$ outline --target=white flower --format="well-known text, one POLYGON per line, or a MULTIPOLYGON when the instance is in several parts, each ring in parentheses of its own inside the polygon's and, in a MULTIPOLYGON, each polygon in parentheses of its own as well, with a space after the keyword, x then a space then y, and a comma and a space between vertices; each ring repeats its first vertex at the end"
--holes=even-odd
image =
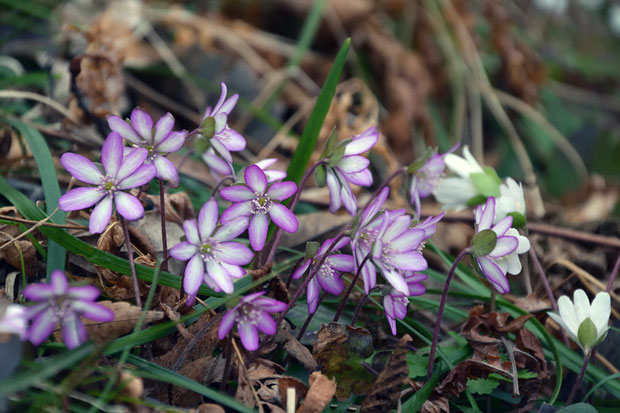
POLYGON ((459 176, 442 179, 433 192, 436 199, 442 206, 442 210, 460 210, 466 208, 469 200, 479 194, 470 178, 470 174, 475 173, 485 173, 482 168, 471 154, 467 146, 463 146, 463 157, 451 153, 445 155, 445 162, 447 169, 459 176))
POLYGON ((445 156, 445 161, 446 165, 451 171, 460 176, 464 178, 468 178, 471 173, 480 173, 484 172, 482 167, 478 163, 470 152, 467 146, 463 146, 463 154, 464 158, 454 154, 450 153, 445 156))
POLYGON ((530 243, 527 237, 519 234, 518 230, 514 228, 510 228, 505 234, 507 236, 512 236, 517 238, 518 244, 516 249, 509 254, 496 260, 495 261, 502 270, 510 274, 515 275, 519 274, 522 269, 521 261, 518 256, 530 250, 530 243))
MULTIPOLYGON (((4 333, 17 334, 22 340, 25 335, 27 325, 26 320, 25 307, 15 304, 9 304, 1 314, 2 309, 0 307, 0 333, 4 333)), ((1 306, 4 303, 0 303, 1 306)))
POLYGON ((555 15, 561 15, 565 13, 568 6, 568 0, 534 0, 534 3, 539 10, 543 10, 555 15))
POLYGON ((560 297, 558 301, 559 314, 552 312, 548 313, 550 317, 568 332, 570 336, 583 350, 587 352, 600 343, 605 337, 609 328, 608 324, 611 312, 610 299, 610 295, 606 292, 599 292, 594 299, 591 305, 586 293, 581 289, 574 291, 574 304, 567 295, 560 297))
POLYGON ((517 184, 515 180, 511 178, 507 178, 504 183, 500 185, 500 195, 497 199, 497 201, 494 222, 495 224, 504 218, 510 213, 519 213, 525 217, 526 213, 525 203, 523 189, 521 183, 517 184))

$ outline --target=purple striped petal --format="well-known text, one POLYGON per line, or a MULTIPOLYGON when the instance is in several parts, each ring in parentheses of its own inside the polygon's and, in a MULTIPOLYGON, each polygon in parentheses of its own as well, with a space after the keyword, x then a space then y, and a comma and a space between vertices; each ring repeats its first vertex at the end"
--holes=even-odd
POLYGON ((358 155, 367 151, 368 151, 377 143, 379 135, 375 127, 372 127, 357 136, 354 136, 349 144, 347 144, 345 151, 345 156, 354 155, 358 155))
POLYGON ((417 251, 408 251, 406 252, 390 254, 388 262, 398 269, 405 271, 420 271, 425 270, 428 266, 428 264, 421 253, 417 251))
MULTIPOLYGON (((234 94, 229 98, 219 107, 217 111, 220 113, 224 113, 228 115, 234 108, 238 100, 239 96, 238 94, 234 94)), ((223 89, 223 93, 225 97, 226 94, 225 89, 223 89)))
POLYGON ((232 277, 237 278, 241 278, 246 275, 246 270, 241 267, 237 265, 228 264, 224 262, 220 262, 220 264, 228 274, 232 277))
POLYGON ((349 173, 353 173, 362 171, 368 167, 370 162, 367 158, 360 156, 346 156, 341 159, 342 160, 338 163, 337 168, 344 172, 349 173))
POLYGON ((50 299, 54 294, 52 286, 49 285, 49 284, 38 283, 27 285, 23 292, 23 294, 28 300, 33 301, 44 301, 50 299))
POLYGON ((153 141, 154 146, 156 146, 163 140, 168 137, 174 126, 175 120, 171 113, 168 112, 158 120, 155 126, 155 131, 153 141))
POLYGON ((176 131, 170 133, 167 138, 166 138, 158 144, 156 146, 156 151, 162 153, 171 153, 176 152, 182 148, 184 144, 187 137, 187 131, 176 131))
POLYGON ((221 220, 222 223, 227 223, 242 217, 249 217, 251 214, 251 207, 248 201, 241 202, 235 203, 229 207, 222 213, 221 220))
POLYGON ((489 197, 486 202, 484 209, 481 212, 478 219, 476 221, 478 225, 477 232, 481 232, 483 230, 490 228, 494 218, 495 210, 495 197, 489 197))
POLYGON ((383 301, 384 311, 387 317, 391 318, 395 318, 395 309, 393 297, 390 295, 385 295, 383 301))
POLYGON ((50 283, 52 290, 55 295, 63 295, 66 293, 69 286, 67 278, 64 272, 59 270, 54 270, 50 275, 50 283))
POLYGON ((234 293, 234 286, 232 281, 228 273, 217 263, 209 259, 206 264, 207 271, 209 275, 213 280, 225 293, 230 294, 234 293))
POLYGON ((106 118, 110 129, 114 132, 116 132, 129 141, 135 144, 139 144, 142 140, 131 126, 127 122, 123 120, 119 117, 115 115, 108 115, 106 118))
POLYGON ((137 106, 131 113, 131 120, 133 128, 138 132, 142 139, 152 144, 153 140, 152 132, 153 126, 153 121, 150 115, 143 109, 137 106))
POLYGON ((126 156, 125 156, 116 176, 117 180, 121 182, 126 178, 133 174, 139 167, 143 165, 148 156, 148 151, 143 148, 137 148, 132 151, 126 156))
POLYGON ((214 137, 219 141, 230 151, 240 151, 246 148, 246 141, 241 134, 230 128, 226 127, 224 129, 218 132, 214 137))
POLYGON ((195 220, 186 220, 183 224, 183 228, 188 242, 197 246, 202 245, 200 238, 198 229, 197 224, 195 220))
POLYGON ((330 195, 330 205, 329 209, 331 213, 335 213, 341 206, 340 185, 334 173, 329 170, 326 175, 326 180, 328 188, 330 195))
POLYGON ((140 201, 134 196, 124 192, 117 192, 114 197, 116 208, 119 214, 125 218, 130 221, 136 221, 144 216, 144 209, 140 201))
POLYGON ((185 269, 183 283, 183 289, 188 296, 187 303, 188 306, 192 304, 201 285, 204 277, 204 262, 200 256, 196 253, 189 261, 185 269))
POLYGON ((88 208, 95 204, 105 196, 105 193, 100 191, 95 187, 79 187, 71 190, 60 197, 58 202, 59 204, 59 208, 64 211, 73 211, 88 208))
POLYGON ((493 285, 500 294, 504 294, 510 291, 510 286, 507 278, 498 265, 491 260, 484 257, 477 257, 476 260, 481 270, 485 276, 493 285))
POLYGON ((251 220, 248 228, 250 244, 255 251, 261 251, 264 246, 267 234, 268 228, 268 220, 265 214, 255 214, 251 220))
POLYGON ((76 314, 71 312, 66 314, 62 321, 62 336, 67 348, 72 349, 79 347, 86 339, 86 333, 85 329, 83 325, 76 314))
POLYGON ((350 188, 347 184, 341 186, 341 192, 340 196, 343 204, 350 215, 355 216, 357 212, 357 201, 350 188))
POLYGON ((318 278, 318 281, 322 289, 328 292, 333 295, 339 295, 344 289, 344 284, 342 280, 339 275, 333 274, 330 276, 323 275, 322 273, 319 273, 316 278, 318 278))
POLYGON ((227 92, 227 87, 225 83, 221 81, 221 93, 219 98, 218 101, 214 107, 212 111, 208 108, 207 107, 208 115, 206 112, 205 116, 212 116, 220 112, 220 107, 223 105, 226 98, 227 92))
POLYGON ((307 259, 300 265, 292 275, 293 279, 299 279, 306 271, 309 267, 311 263, 311 259, 307 259))
POLYGON ((235 185, 222 188, 220 191, 220 195, 222 198, 231 202, 236 202, 249 201, 254 197, 254 193, 251 189, 244 185, 235 185))
POLYGON ((423 240, 427 238, 424 230, 419 230, 413 229, 406 232, 390 242, 390 246, 395 249, 403 251, 406 250, 417 249, 420 245, 423 240))
POLYGON ((390 242, 396 238, 402 235, 409 228, 411 221, 411 217, 407 215, 403 215, 396 218, 389 226, 384 234, 382 238, 384 242, 390 242))
POLYGON ((361 270, 362 274, 362 278, 364 283, 364 290, 366 294, 369 294, 371 289, 375 287, 376 283, 376 270, 375 266, 371 263, 367 262, 361 270))
POLYGON ((198 251, 198 247, 195 245, 185 241, 184 240, 170 249, 170 255, 175 259, 181 261, 186 261, 195 255, 198 251))
POLYGON ((392 271, 384 271, 383 274, 387 281, 391 284, 393 288, 405 295, 409 295, 409 288, 405 281, 403 277, 399 272, 391 270, 392 271))
POLYGON ((102 175, 101 171, 88 159, 80 155, 72 153, 65 153, 60 157, 60 162, 67 171, 75 178, 83 182, 95 185, 97 185, 101 182, 102 175))
POLYGON ((272 313, 284 311, 287 307, 287 304, 276 300, 264 297, 260 297, 253 300, 253 303, 261 307, 265 311, 272 313))
POLYGON ((339 271, 350 272, 354 271, 355 267, 352 255, 340 254, 329 255, 328 260, 331 267, 339 271))
POLYGON ((88 300, 92 301, 96 299, 100 295, 100 291, 96 287, 92 285, 88 285, 84 286, 77 286, 69 287, 66 295, 70 298, 78 300, 88 300))
POLYGON ((282 201, 294 195, 297 191, 297 186, 294 182, 290 181, 285 181, 272 184, 266 194, 273 200, 282 201))
POLYGON ((127 177, 120 182, 118 186, 121 189, 130 189, 138 187, 146 184, 150 182, 155 176, 157 172, 156 168, 151 164, 146 164, 141 166, 131 175, 127 177))
POLYGON ((408 282, 409 290, 409 296, 419 296, 425 294, 426 290, 425 286, 422 284, 418 283, 414 283, 408 282))
POLYGON ((269 210, 269 214, 271 219, 274 223, 285 231, 292 233, 296 232, 298 227, 298 221, 294 214, 286 207, 280 204, 274 203, 269 210))
POLYGON ((249 223, 249 217, 241 217, 227 222, 217 230, 216 234, 213 236, 216 240, 221 241, 227 241, 231 240, 235 238, 245 231, 248 227, 249 223))
POLYGON ((385 186, 381 191, 374 201, 365 209, 362 215, 360 223, 360 227, 366 226, 379 211, 383 206, 387 199, 389 195, 389 187, 385 186))
POLYGON ((307 297, 308 313, 313 314, 316 310, 318 305, 318 301, 320 290, 320 286, 317 277, 313 277, 315 278, 311 279, 307 286, 307 297))
POLYGON ((179 186, 179 177, 178 172, 174 164, 169 160, 163 156, 159 155, 154 158, 153 165, 156 170, 156 177, 164 181, 168 182, 171 187, 176 188, 179 186))
POLYGON ((239 322, 237 326, 242 343, 245 348, 249 351, 253 351, 257 349, 259 341, 258 338, 258 332, 256 328, 251 324, 247 322, 239 322))
POLYGON ((501 220, 491 228, 493 231, 500 236, 505 234, 511 227, 513 222, 513 217, 511 216, 507 216, 501 220))
POLYGON ((104 231, 108 224, 112 215, 113 209, 113 203, 112 196, 108 195, 102 199, 99 203, 93 210, 90 216, 89 225, 89 231, 93 234, 100 233, 104 231))
POLYGON ((220 156, 227 162, 232 164, 232 156, 226 147, 218 139, 214 138, 212 138, 209 142, 216 153, 220 156))
POLYGON ((254 255, 252 251, 246 246, 236 242, 223 242, 218 249, 218 258, 225 262, 229 264, 240 265, 244 265, 249 264, 252 260, 254 255))
POLYGON ((101 160, 105 171, 108 176, 116 178, 118 172, 121 166, 123 158, 123 144, 121 136, 117 132, 112 132, 107 137, 103 145, 101 155, 101 160))
POLYGON ((234 170, 231 164, 228 163, 224 160, 216 155, 212 149, 210 149, 202 155, 202 159, 207 165, 210 168, 217 174, 225 176, 229 175, 234 176, 234 170))
POLYGON ((215 198, 211 197, 201 208, 198 217, 198 229, 201 240, 207 240, 211 235, 215 229, 217 224, 218 214, 218 206, 215 198))
POLYGON ((236 317, 236 311, 233 309, 227 312, 223 317, 218 328, 218 339, 221 340, 225 338, 231 330, 234 324, 236 317))
POLYGON ((508 236, 501 236, 496 238, 496 243, 495 248, 487 255, 494 258, 500 258, 510 254, 516 250, 518 246, 518 240, 516 237, 508 236))
POLYGON ((57 322, 55 316, 55 309, 49 308, 36 316, 29 329, 27 332, 28 340, 32 342, 33 345, 37 346, 45 341, 54 330, 57 322))
POLYGON ((353 173, 342 172, 342 174, 347 181, 353 184, 361 186, 368 187, 372 185, 373 181, 372 173, 367 169, 361 171, 353 173))
POLYGON ((276 333, 277 327, 275 321, 270 314, 264 311, 261 311, 258 318, 256 326, 259 330, 265 334, 272 335, 276 333))
POLYGON ((261 168, 255 165, 251 165, 246 168, 244 174, 245 182, 248 187, 253 191, 257 193, 261 194, 265 193, 267 185, 267 181, 266 177, 264 173, 261 168))
POLYGON ((97 303, 91 301, 81 300, 77 300, 72 303, 72 308, 78 313, 82 316, 88 319, 98 322, 109 322, 114 320, 114 315, 113 311, 106 307, 97 303))

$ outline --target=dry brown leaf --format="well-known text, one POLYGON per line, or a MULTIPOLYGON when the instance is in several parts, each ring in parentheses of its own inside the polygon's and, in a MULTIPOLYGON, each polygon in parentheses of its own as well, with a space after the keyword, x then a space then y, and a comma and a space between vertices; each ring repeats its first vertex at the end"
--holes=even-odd
POLYGON ((283 320, 281 323, 274 339, 277 344, 281 344, 291 357, 296 359, 308 370, 312 372, 318 369, 317 361, 313 358, 312 353, 293 336, 290 331, 290 327, 287 321, 283 320))
POLYGON ((335 379, 331 380, 320 372, 314 372, 310 375, 309 382, 309 388, 304 401, 297 411, 297 413, 321 413, 327 407, 334 396, 337 388, 335 379))
MULTIPOLYGON (((195 216, 192 204, 186 192, 176 192, 171 194, 166 193, 165 196, 166 220, 172 222, 182 225, 185 220, 193 218, 195 216)), ((160 195, 148 195, 147 197, 151 200, 157 209, 160 210, 160 195)))
POLYGON ((119 251, 124 242, 124 237, 122 228, 119 222, 117 222, 115 218, 111 218, 111 224, 108 225, 106 229, 97 240, 97 249, 107 252, 119 251))
POLYGON ((9 236, 0 231, 0 245, 5 247, 0 250, 0 259, 4 260, 18 271, 22 272, 22 257, 24 262, 25 272, 28 274, 32 274, 36 272, 37 264, 37 252, 32 242, 26 239, 22 239, 11 242, 9 236), (9 246, 5 244, 10 243, 9 246))
POLYGON ((194 411, 197 413, 226 413, 224 409, 220 406, 215 404, 209 403, 204 403, 200 405, 199 405, 197 409, 194 411))
POLYGON ((532 313, 547 310, 551 308, 550 300, 541 298, 537 296, 533 293, 532 293, 525 297, 520 297, 515 300, 514 304, 526 311, 532 313))

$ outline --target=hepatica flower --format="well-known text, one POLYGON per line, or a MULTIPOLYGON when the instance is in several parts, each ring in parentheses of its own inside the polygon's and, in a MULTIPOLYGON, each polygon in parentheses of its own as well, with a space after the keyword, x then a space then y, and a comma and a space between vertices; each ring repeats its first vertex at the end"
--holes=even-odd
POLYGON ((76 188, 71 190, 59 198, 59 206, 61 210, 70 211, 85 209, 97 204, 90 215, 89 229, 90 233, 101 233, 106 227, 112 215, 114 204, 119 214, 128 220, 132 221, 142 218, 144 211, 142 204, 136 197, 123 191, 146 184, 155 176, 156 172, 154 165, 144 163, 148 155, 147 149, 139 148, 123 158, 123 144, 121 136, 117 132, 113 132, 108 135, 102 149, 101 159, 105 173, 101 172, 91 161, 80 155, 72 153, 66 153, 61 156, 60 162, 71 174, 74 178, 94 186, 76 188))
POLYGON ((10 304, 0 301, 0 333, 17 334, 22 340, 26 335, 26 324, 27 326, 26 310, 23 306, 16 304, 10 304))
POLYGON ((408 297, 423 295, 426 290, 424 286, 421 282, 427 279, 427 275, 420 273, 411 272, 404 276, 406 282, 409 287, 409 294, 407 295, 388 287, 386 292, 384 292, 384 298, 383 303, 385 314, 391 329, 393 335, 397 335, 396 323, 396 319, 404 319, 406 316, 408 303, 409 303, 408 297))
POLYGON ((257 349, 259 341, 258 331, 271 335, 275 334, 277 328, 276 323, 270 314, 280 312, 286 309, 287 305, 285 303, 262 296, 266 293, 263 291, 251 294, 242 298, 238 305, 227 312, 223 317, 218 330, 218 338, 221 340, 226 337, 236 323, 237 327, 242 343, 247 350, 252 351, 257 349))
POLYGON ((286 207, 278 203, 292 196, 298 190, 296 185, 293 181, 277 182, 269 185, 265 174, 259 166, 251 165, 244 171, 245 184, 231 186, 221 189, 220 193, 221 197, 234 203, 222 213, 222 222, 226 223, 244 216, 246 222, 249 222, 249 236, 251 247, 258 252, 263 249, 267 235, 269 222, 267 214, 278 227, 288 232, 293 233, 297 230, 298 222, 294 214, 286 207))
POLYGON ((489 229, 495 233, 496 237, 495 245, 491 251, 481 256, 475 256, 475 260, 483 274, 493 285, 499 293, 504 294, 510 291, 510 287, 506 274, 508 273, 516 275, 521 272, 521 265, 518 255, 528 251, 530 247, 529 239, 518 234, 517 230, 511 228, 513 217, 509 216, 492 225, 495 214, 495 198, 489 197, 484 206, 480 205, 476 208, 475 214, 476 230, 476 234, 489 229))
MULTIPOLYGON (((172 131, 175 121, 171 113, 166 113, 153 127, 153 119, 144 109, 137 107, 132 111, 130 120, 124 121, 116 115, 108 115, 106 119, 111 130, 116 132, 129 141, 134 148, 144 148, 147 152, 146 162, 154 165, 157 178, 167 182, 174 187, 178 187, 179 179, 177 170, 173 163, 165 157, 169 154, 178 151, 183 145, 187 136, 187 131, 172 131)), ((133 152, 132 148, 126 148, 125 156, 133 152)))
POLYGON ((286 178, 287 175, 285 171, 271 169, 267 169, 278 161, 276 158, 267 158, 256 163, 255 165, 261 168, 265 174, 267 179, 268 183, 276 182, 286 178))
POLYGON ((574 294, 572 303, 568 296, 561 296, 558 301, 559 314, 552 312, 548 312, 549 316, 568 332, 571 338, 586 352, 603 341, 606 336, 609 327, 608 324, 611 312, 610 299, 610 295, 606 292, 599 292, 594 299, 591 304, 585 292, 581 289, 577 289, 574 294))
POLYGON ((511 214, 515 220, 518 218, 524 222, 526 214, 526 208, 522 184, 509 177, 499 186, 500 195, 497 199, 494 223, 498 222, 505 217, 511 214))
MULTIPOLYGON (((354 268, 353 256, 336 252, 350 243, 349 238, 345 237, 338 241, 332 250, 333 251, 325 260, 318 270, 316 274, 308 284, 307 289, 307 296, 308 310, 310 314, 314 313, 317 309, 318 301, 321 289, 326 291, 335 296, 339 295, 344 289, 344 284, 341 278, 341 272, 352 272, 354 268)), ((316 252, 315 257, 306 259, 294 273, 293 278, 298 279, 309 270, 309 273, 313 273, 317 268, 322 257, 333 243, 334 239, 327 239, 316 252)))
POLYGON ((346 145, 343 156, 335 166, 326 168, 326 181, 330 195, 330 212, 334 213, 343 205, 351 215, 357 214, 357 201, 349 184, 354 184, 367 187, 373 183, 372 174, 368 168, 369 160, 360 154, 368 151, 377 143, 379 135, 375 127, 371 127, 360 135, 353 136, 350 142, 346 145))
POLYGON ((228 222, 217 228, 218 208, 216 199, 212 198, 203 205, 198 216, 198 220, 188 220, 183 223, 186 239, 170 249, 170 255, 174 258, 181 261, 188 261, 184 274, 183 287, 188 296, 187 302, 188 306, 192 304, 203 281, 213 289, 217 291, 223 291, 229 294, 234 292, 233 278, 239 278, 245 275, 245 270, 240 266, 250 263, 253 257, 252 251, 245 246, 232 240, 243 232, 246 227, 245 219, 237 219, 228 222))
POLYGON ((50 284, 42 283, 28 285, 24 290, 24 296, 28 299, 38 303, 26 309, 27 317, 33 320, 26 337, 35 345, 41 344, 55 329, 60 322, 62 330, 62 335, 66 345, 70 349, 76 348, 86 340, 86 331, 80 319, 82 317, 99 322, 108 322, 114 320, 114 313, 109 309, 93 301, 101 294, 95 286, 70 286, 64 272, 57 270, 50 274, 50 284))

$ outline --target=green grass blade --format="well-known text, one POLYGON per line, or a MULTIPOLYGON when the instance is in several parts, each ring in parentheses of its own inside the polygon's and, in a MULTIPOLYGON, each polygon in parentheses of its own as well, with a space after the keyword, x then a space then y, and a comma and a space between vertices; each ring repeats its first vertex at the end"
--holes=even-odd
POLYGON ((317 101, 311 113, 305 128, 300 139, 299 145, 294 153, 287 170, 287 179, 299 183, 307 167, 317 142, 320 131, 328 111, 338 83, 343 71, 350 45, 350 39, 347 39, 343 44, 334 61, 334 63, 322 88, 318 96, 317 101))
MULTIPOLYGON (((31 126, 16 119, 6 119, 6 122, 18 129, 27 142, 33 154, 41 179, 43 190, 45 196, 47 213, 49 216, 58 206, 58 200, 60 197, 60 190, 56 171, 50 151, 46 142, 42 135, 35 129, 31 126)), ((48 245, 47 274, 48 281, 52 271, 57 270, 64 270, 65 266, 66 250, 55 241, 49 241, 48 245)), ((58 224, 64 224, 66 216, 65 212, 59 210, 51 219, 52 222, 58 224)))

